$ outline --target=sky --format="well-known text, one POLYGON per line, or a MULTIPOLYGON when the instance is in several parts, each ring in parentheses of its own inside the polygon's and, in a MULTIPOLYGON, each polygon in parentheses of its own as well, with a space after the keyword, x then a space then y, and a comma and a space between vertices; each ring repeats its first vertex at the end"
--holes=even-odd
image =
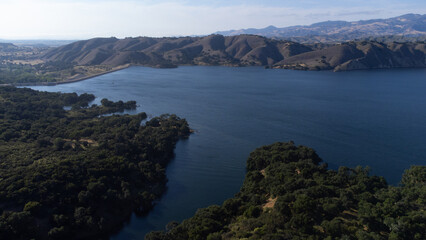
POLYGON ((263 0, 259 1, 249 0, 216 0, 180 0, 90 0, 0 0, 0 39, 84 39, 96 37, 109 37, 113 36, 118 38, 144 36, 158 37, 167 36, 183 36, 212 34, 217 31, 247 28, 262 28, 271 25, 282 27, 297 25, 305 25, 328 20, 342 20, 351 21, 393 17, 408 13, 426 14, 426 0, 420 0, 285 0, 263 0))

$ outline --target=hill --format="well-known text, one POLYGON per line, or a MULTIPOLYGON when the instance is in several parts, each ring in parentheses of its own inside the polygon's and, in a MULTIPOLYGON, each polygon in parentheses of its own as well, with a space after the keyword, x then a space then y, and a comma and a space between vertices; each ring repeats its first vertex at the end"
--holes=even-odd
POLYGON ((279 28, 272 26, 261 29, 245 29, 216 32, 221 35, 230 36, 242 34, 250 34, 259 35, 271 38, 285 39, 304 43, 321 42, 337 42, 348 41, 367 37, 396 35, 413 36, 422 36, 426 35, 426 14, 407 14, 401 16, 385 19, 377 19, 356 21, 352 22, 342 21, 329 21, 316 23, 308 26, 294 26, 279 28))
POLYGON ((259 36, 249 35, 242 35, 229 37, 225 37, 220 35, 211 35, 203 37, 159 38, 142 37, 121 39, 113 38, 97 38, 73 43, 53 49, 44 55, 43 59, 50 61, 72 62, 79 65, 106 65, 115 66, 127 64, 135 64, 162 67, 167 67, 175 65, 226 65, 233 66, 270 65, 280 61, 288 57, 313 50, 310 47, 293 42, 274 40, 259 36))
POLYGON ((393 68, 416 67, 426 67, 426 43, 383 43, 372 41, 363 41, 361 42, 350 42, 339 44, 309 52, 304 53, 284 59, 273 66, 276 68, 303 69, 304 70, 328 70, 341 71, 365 69, 393 68))
POLYGON ((266 66, 276 68, 283 68, 309 70, 331 70, 340 71, 362 69, 411 67, 426 67, 426 46, 424 42, 390 43, 383 43, 372 41, 349 42, 340 44, 301 44, 289 41, 272 39, 254 35, 243 35, 233 36, 211 35, 204 37, 158 38, 143 37, 122 39, 112 38, 97 38, 73 43, 50 50, 41 57, 45 60, 53 62, 62 62, 88 66, 95 65, 105 65, 114 67, 127 64, 141 65, 159 67, 171 67, 179 65, 214 65, 237 66, 266 66))
POLYGON ((259 148, 250 154, 247 163, 247 173, 241 190, 232 198, 227 200, 220 206, 214 205, 198 210, 193 217, 180 223, 174 222, 168 223, 166 232, 152 232, 145 237, 146 240, 197 240, 206 239, 210 240, 245 239, 249 240, 260 239, 268 240, 335 239, 426 239, 426 204, 425 200, 426 188, 426 166, 413 166, 404 173, 400 187, 388 186, 384 178, 376 176, 369 176, 367 168, 357 167, 353 169, 341 166, 337 171, 327 169, 327 164, 323 163, 314 150, 303 146, 296 146, 291 142, 287 143, 277 143, 259 148))

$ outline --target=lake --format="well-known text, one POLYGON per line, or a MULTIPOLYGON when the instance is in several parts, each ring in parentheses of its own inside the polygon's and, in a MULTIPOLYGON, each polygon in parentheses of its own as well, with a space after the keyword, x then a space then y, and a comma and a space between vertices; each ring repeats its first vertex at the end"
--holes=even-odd
POLYGON ((173 220, 180 221, 193 215, 196 209, 213 204, 220 204, 238 191, 244 179, 246 158, 255 148, 278 141, 294 140, 297 145, 304 145, 314 148, 322 159, 335 169, 342 165, 353 167, 359 165, 371 167, 371 173, 384 176, 390 184, 398 184, 404 170, 412 165, 425 165, 426 158, 426 69, 357 71, 336 73, 326 71, 312 72, 276 69, 272 70, 255 67, 239 68, 186 66, 173 69, 158 69, 142 67, 134 67, 75 83, 53 86, 31 87, 38 90, 85 93, 91 93, 97 96, 96 102, 103 98, 114 100, 136 100, 139 105, 135 112, 143 111, 153 116, 165 113, 174 113, 188 120, 190 127, 196 131, 189 139, 179 141, 175 150, 176 157, 167 168, 168 189, 156 206, 146 217, 134 217, 112 240, 143 239, 144 234, 153 230, 162 230, 167 223, 173 220))

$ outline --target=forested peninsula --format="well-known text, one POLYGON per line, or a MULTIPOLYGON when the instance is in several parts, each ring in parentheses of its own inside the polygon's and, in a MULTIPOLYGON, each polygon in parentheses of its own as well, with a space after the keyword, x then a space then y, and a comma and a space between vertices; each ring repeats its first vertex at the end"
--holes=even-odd
POLYGON ((303 146, 295 146, 293 142, 284 142, 261 147, 252 152, 247 161, 247 173, 241 190, 232 198, 225 201, 221 206, 215 205, 198 210, 193 217, 183 221, 182 223, 172 222, 168 224, 165 231, 148 233, 145 240, 195 240, 244 239, 284 240, 311 239, 360 239, 364 240, 399 239, 426 239, 426 166, 413 166, 404 173, 399 186, 389 186, 383 177, 370 176, 368 168, 358 167, 354 168, 340 167, 337 171, 328 169, 313 149, 303 146))
POLYGON ((112 232, 119 229, 132 213, 143 214, 151 209, 154 201, 164 192, 166 180, 165 167, 173 155, 173 150, 178 139, 188 137, 189 129, 187 122, 174 115, 164 115, 148 119, 145 113, 133 115, 115 113, 136 108, 136 102, 113 102, 103 98, 100 105, 89 105, 95 96, 87 94, 41 92, 23 88, 0 87, 0 239, 107 239, 112 232))

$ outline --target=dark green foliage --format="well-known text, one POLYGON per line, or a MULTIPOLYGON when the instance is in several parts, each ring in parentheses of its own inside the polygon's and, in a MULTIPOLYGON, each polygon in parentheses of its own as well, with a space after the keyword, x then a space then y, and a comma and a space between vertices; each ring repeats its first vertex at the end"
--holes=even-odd
POLYGON ((38 215, 40 213, 41 205, 39 202, 33 201, 29 201, 31 202, 26 203, 23 209, 23 211, 27 211, 31 213, 33 215, 38 215))
POLYGON ((132 212, 143 213, 151 209, 153 200, 159 197, 164 189, 166 178, 164 169, 168 161, 172 157, 175 144, 179 137, 188 137, 189 129, 186 121, 174 115, 165 115, 154 118, 141 125, 142 120, 146 120, 147 114, 102 116, 102 115, 136 108, 136 102, 111 102, 105 99, 108 105, 85 107, 94 99, 94 95, 86 94, 79 95, 41 92, 10 87, 0 87, 0 187, 0 239, 83 239, 106 236, 112 231, 119 228, 132 212), (73 110, 65 111, 64 106, 73 106, 73 110))
POLYGON ((414 166, 406 171, 402 179, 402 185, 398 187, 388 186, 383 178, 369 175, 368 168, 357 167, 353 169, 341 166, 338 171, 328 170, 326 164, 320 164, 321 160, 312 149, 302 146, 295 146, 293 142, 288 143, 277 143, 259 148, 250 154, 247 164, 247 174, 241 190, 234 198, 226 200, 221 207, 215 206, 200 210, 191 218, 163 233, 157 232, 148 234, 146 239, 166 240, 183 239, 263 239, 277 240, 286 239, 426 239, 426 202, 426 166, 414 166), (221 221, 217 223, 217 214, 213 213, 220 213, 221 221))
MULTIPOLYGON (((45 73, 44 69, 44 65, 38 64, 40 65, 28 65, 30 64, 22 65, 24 64, 0 63, 0 84, 15 83, 25 83, 48 82, 52 82, 56 80, 54 75, 45 73)), ((66 64, 66 68, 70 64, 66 64)), ((49 63, 45 65, 50 65, 49 63)))

